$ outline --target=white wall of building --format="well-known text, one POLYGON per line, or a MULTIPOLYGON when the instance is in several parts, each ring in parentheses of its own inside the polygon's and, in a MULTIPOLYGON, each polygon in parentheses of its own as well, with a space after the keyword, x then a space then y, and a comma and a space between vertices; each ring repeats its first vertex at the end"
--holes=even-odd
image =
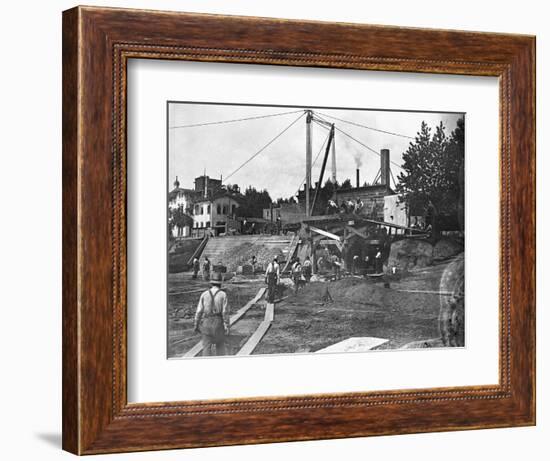
POLYGON ((193 206, 193 212, 194 228, 207 228, 211 227, 212 217, 212 203, 209 201, 202 201, 196 202, 193 206))
POLYGON ((175 209, 181 207, 184 211, 188 209, 192 204, 192 200, 189 193, 187 193, 184 191, 179 191, 176 195, 169 200, 169 209, 175 209))
POLYGON ((228 216, 233 216, 239 205, 237 201, 229 197, 220 197, 210 201, 201 201, 194 204, 193 209, 194 228, 197 229, 213 228, 218 226, 225 225, 228 216))
POLYGON ((384 222, 396 224, 402 226, 408 226, 408 216, 407 209, 404 203, 399 203, 399 197, 397 194, 395 195, 384 196, 384 222))

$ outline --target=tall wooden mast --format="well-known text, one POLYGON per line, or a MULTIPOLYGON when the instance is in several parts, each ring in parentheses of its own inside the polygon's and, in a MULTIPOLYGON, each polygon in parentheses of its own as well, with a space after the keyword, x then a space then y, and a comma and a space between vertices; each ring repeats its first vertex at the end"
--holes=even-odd
POLYGON ((306 200, 306 216, 310 217, 310 199, 311 181, 312 159, 312 137, 311 124, 313 115, 311 110, 307 110, 306 125, 306 188, 305 192, 306 200))

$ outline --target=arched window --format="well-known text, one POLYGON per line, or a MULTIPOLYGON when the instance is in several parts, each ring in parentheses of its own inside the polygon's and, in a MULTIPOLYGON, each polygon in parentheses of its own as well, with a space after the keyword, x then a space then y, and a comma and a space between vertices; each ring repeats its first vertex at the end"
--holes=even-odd
POLYGON ((210 214, 211 209, 211 205, 207 205, 207 212, 205 213, 210 214))
POLYGON ((217 206, 217 214, 220 215, 221 213, 221 206, 219 203, 217 206))
POLYGON ((227 207, 225 204, 223 207, 223 214, 226 215, 227 213, 227 207))

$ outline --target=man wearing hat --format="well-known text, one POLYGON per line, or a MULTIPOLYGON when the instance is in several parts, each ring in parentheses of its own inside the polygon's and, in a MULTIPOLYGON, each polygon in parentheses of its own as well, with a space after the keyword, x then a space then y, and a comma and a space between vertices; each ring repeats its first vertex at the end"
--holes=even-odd
POLYGON ((226 355, 226 338, 229 333, 230 323, 229 310, 227 296, 225 292, 221 290, 222 278, 222 273, 215 272, 210 281, 211 287, 202 294, 199 300, 194 322, 194 330, 202 335, 202 356, 208 356, 212 355, 212 345, 215 345, 216 349, 215 355, 226 355))
POLYGON ((272 303, 274 302, 277 284, 279 283, 280 273, 280 268, 278 263, 278 259, 275 255, 272 262, 270 262, 267 268, 265 276, 265 280, 268 286, 267 293, 267 302, 272 303))

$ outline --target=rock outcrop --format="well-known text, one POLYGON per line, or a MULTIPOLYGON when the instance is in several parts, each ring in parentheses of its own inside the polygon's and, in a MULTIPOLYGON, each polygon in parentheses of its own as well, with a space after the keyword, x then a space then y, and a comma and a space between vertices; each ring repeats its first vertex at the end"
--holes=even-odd
POLYGON ((396 267, 398 270, 402 271, 425 267, 431 265, 433 262, 433 256, 434 248, 429 242, 422 240, 404 239, 392 243, 388 260, 387 265, 388 268, 396 267))

